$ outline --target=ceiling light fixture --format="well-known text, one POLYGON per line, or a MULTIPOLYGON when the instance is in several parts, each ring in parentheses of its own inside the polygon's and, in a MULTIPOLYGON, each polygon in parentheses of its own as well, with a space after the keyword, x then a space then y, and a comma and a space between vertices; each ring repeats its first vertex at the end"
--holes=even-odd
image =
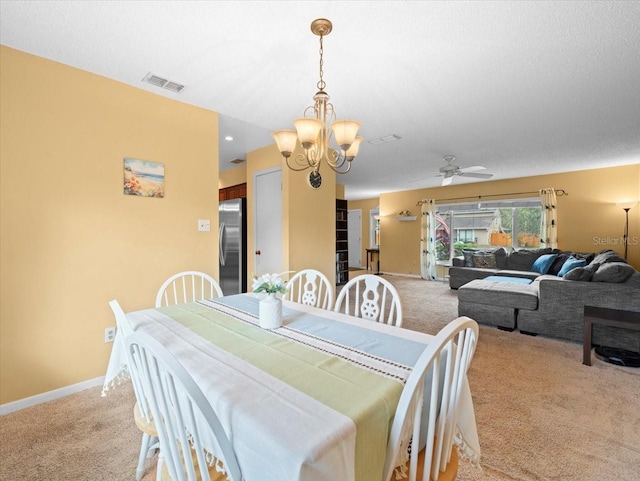
POLYGON ((307 107, 304 112, 304 117, 298 118, 293 121, 296 130, 279 130, 272 133, 274 139, 289 168, 295 171, 301 171, 311 168, 310 178, 320 179, 319 171, 322 160, 334 171, 341 174, 350 171, 351 163, 356 156, 363 138, 356 135, 361 123, 354 120, 336 120, 334 109, 332 104, 328 102, 331 97, 324 91, 326 84, 323 78, 323 37, 332 31, 332 23, 326 19, 316 19, 311 24, 311 31, 320 37, 320 52, 319 71, 320 79, 317 84, 318 91, 314 96, 314 105, 307 107), (293 166, 290 161, 298 140, 302 146, 304 153, 295 155, 293 166), (334 135, 338 149, 330 149, 329 140, 334 135), (313 116, 306 116, 309 112, 313 116))

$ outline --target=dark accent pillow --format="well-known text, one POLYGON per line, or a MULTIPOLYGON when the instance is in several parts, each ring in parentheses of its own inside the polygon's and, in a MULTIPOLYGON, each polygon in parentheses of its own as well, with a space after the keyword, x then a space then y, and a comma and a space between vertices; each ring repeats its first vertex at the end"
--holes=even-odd
POLYGON ((507 263, 507 250, 502 247, 501 247, 494 250, 494 254, 496 261, 496 268, 501 269, 506 269, 507 263))
POLYGON ((594 282, 598 282, 621 283, 626 281, 634 274, 635 270, 631 265, 623 262, 609 262, 607 261, 599 267, 593 276, 592 281, 594 282))
POLYGON ((537 272, 541 274, 547 274, 552 264, 558 255, 555 254, 544 254, 537 258, 534 262, 531 269, 532 272, 537 272))
POLYGON ((474 267, 483 268, 496 268, 496 259, 494 253, 483 252, 473 253, 473 261, 474 267))
POLYGON ((477 252, 477 250, 473 249, 463 249, 462 254, 463 252, 464 262, 464 267, 474 267, 473 258, 473 254, 477 252))
POLYGON ((594 259, 596 254, 594 253, 590 253, 572 252, 571 255, 572 256, 577 259, 585 260, 588 266, 594 259))
POLYGON ((589 281, 592 279, 593 273, 591 270, 586 267, 578 267, 571 270, 563 276, 564 279, 572 281, 589 281))
POLYGON ((569 257, 565 262, 559 272, 557 277, 563 277, 569 272, 573 269, 580 267, 586 267, 586 261, 584 260, 577 259, 573 257, 569 257))
POLYGON ((562 266, 569 257, 570 257, 569 254, 560 254, 555 258, 548 271, 547 270, 547 274, 557 276, 562 266))

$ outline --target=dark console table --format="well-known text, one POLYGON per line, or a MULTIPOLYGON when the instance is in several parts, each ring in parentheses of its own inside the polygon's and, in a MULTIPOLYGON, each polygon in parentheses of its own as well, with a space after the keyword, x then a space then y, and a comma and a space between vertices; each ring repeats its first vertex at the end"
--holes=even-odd
POLYGON ((591 306, 584 306, 584 324, 583 347, 583 364, 590 366, 591 362, 592 332, 592 328, 593 324, 598 324, 619 327, 636 330, 640 330, 640 312, 636 311, 629 311, 591 306))
POLYGON ((379 274, 380 273, 379 266, 379 248, 368 248, 366 249, 367 259, 366 269, 369 270, 369 265, 371 261, 371 266, 373 269, 373 265, 374 255, 378 256, 377 257, 377 270, 375 274, 379 274))

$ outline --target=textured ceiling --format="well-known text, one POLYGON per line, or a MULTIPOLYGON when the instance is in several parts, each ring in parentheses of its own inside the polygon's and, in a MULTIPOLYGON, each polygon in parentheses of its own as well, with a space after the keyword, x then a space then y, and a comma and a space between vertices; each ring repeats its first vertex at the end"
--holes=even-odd
MULTIPOLYGON (((271 142, 270 131, 290 126, 312 100, 318 78, 318 38, 309 31, 310 21, 321 16, 333 21, 334 30, 324 41, 324 78, 339 118, 353 118, 362 121, 361 134, 368 140, 395 134, 401 137, 400 141, 374 145, 364 142, 351 172, 341 177, 348 199, 371 198, 382 192, 404 190, 441 185, 441 178, 429 175, 444 164, 443 156, 453 154, 459 167, 483 165, 493 180, 638 163, 640 154, 640 2, 593 1, 487 2, 378 1, 218 2, 172 1, 0 1, 0 43, 92 72, 153 92, 221 113, 221 137, 232 131, 234 142, 221 142, 221 168, 226 169, 230 160, 271 142), (187 86, 179 95, 140 82, 148 71, 187 86)), ((475 182, 479 179, 456 177, 454 183, 475 182)))

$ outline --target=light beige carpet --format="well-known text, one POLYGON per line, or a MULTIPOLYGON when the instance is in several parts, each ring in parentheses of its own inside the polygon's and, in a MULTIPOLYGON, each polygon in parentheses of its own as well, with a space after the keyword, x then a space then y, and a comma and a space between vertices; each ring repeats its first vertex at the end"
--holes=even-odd
MULTIPOLYGON (((594 359, 592 367, 581 365, 581 348, 579 344, 500 331, 490 326, 481 326, 479 344, 469 374, 482 450, 482 470, 461 460, 458 481, 526 480, 589 481, 637 481, 640 477, 640 369, 623 368, 594 359)), ((140 435, 133 422, 132 409, 134 401, 130 383, 119 386, 102 399, 98 388, 0 417, 0 481, 49 480, 134 481, 140 435)), ((457 315, 457 297, 444 283, 388 276, 400 293, 404 310, 404 327, 434 333, 457 315)), ((151 460, 144 481, 152 481, 156 478, 151 460)))

